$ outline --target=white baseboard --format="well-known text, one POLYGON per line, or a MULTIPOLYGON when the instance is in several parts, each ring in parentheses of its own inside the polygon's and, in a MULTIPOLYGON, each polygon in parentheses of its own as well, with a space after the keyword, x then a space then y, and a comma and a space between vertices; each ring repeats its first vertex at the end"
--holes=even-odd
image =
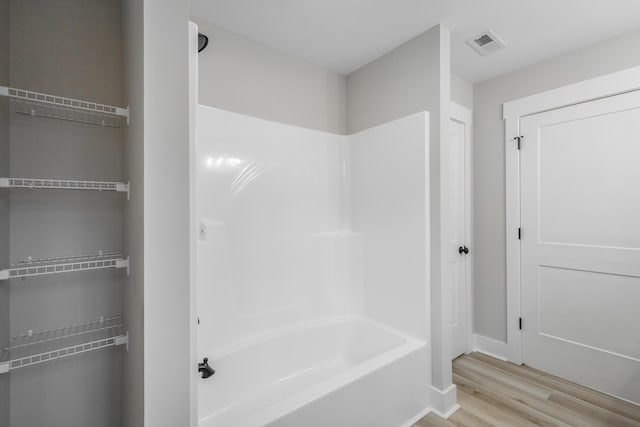
POLYGON ((432 405, 432 407, 427 407, 406 422, 401 425, 401 427, 411 427, 427 415, 433 413, 439 417, 446 420, 456 412, 461 407, 457 402, 457 389, 455 384, 453 384, 443 391, 431 386, 430 389, 430 394, 432 405))
POLYGON ((432 412, 444 419, 448 418, 460 408, 457 402, 457 389, 455 384, 452 384, 444 390, 440 390, 432 386, 430 394, 432 405, 432 412))
POLYGON ((474 351, 476 351, 487 355, 503 361, 509 361, 507 356, 510 352, 507 343, 488 337, 482 335, 474 334, 474 351))
POLYGON ((401 427, 411 427, 413 426, 424 417, 428 415, 428 414, 432 412, 432 408, 431 407, 427 407, 403 424, 402 423, 401 427))
POLYGON ((457 404, 445 413, 441 413, 433 408, 431 412, 432 412, 439 417, 445 420, 446 420, 454 414, 461 406, 457 404))
POLYGON ((442 413, 430 407, 426 408, 422 411, 417 414, 409 420, 401 425, 400 427, 412 427, 419 421, 431 413, 432 413, 445 420, 452 416, 457 410, 462 407, 457 403, 446 413, 442 413))

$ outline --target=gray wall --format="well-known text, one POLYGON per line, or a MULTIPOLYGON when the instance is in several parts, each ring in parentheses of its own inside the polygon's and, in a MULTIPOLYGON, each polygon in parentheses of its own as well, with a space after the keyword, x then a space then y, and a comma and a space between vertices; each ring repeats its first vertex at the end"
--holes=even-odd
MULTIPOLYGON (((357 70, 347 76, 347 130, 350 134, 393 120, 426 110, 432 112, 437 110, 439 99, 439 86, 433 83, 439 81, 439 64, 438 57, 439 41, 434 28, 410 40, 392 51, 357 70)), ((439 131, 432 129, 432 135, 439 131)), ((437 120, 437 117, 432 117, 431 121, 437 120)))
POLYGON ((255 41, 223 29, 213 24, 196 18, 191 18, 199 27, 200 32, 208 35, 210 39, 209 47, 199 55, 199 103, 205 105, 288 124, 345 135, 346 129, 345 105, 346 101, 345 77, 317 65, 270 48, 255 41))
MULTIPOLYGON (((7 86, 9 81, 9 0, 0 0, 0 85, 7 86)), ((9 263, 9 191, 0 189, 0 268, 6 268, 9 263)), ((9 126, 8 99, 0 99, 0 177, 5 177, 9 175, 9 126)), ((0 281, 0 350, 8 345, 10 339, 9 292, 9 281, 0 281)), ((10 375, 0 375, 0 426, 9 426, 10 390, 10 375)))
POLYGON ((186 0, 163 2, 145 0, 144 6, 144 264, 145 296, 144 313, 145 425, 151 427, 195 426, 195 420, 190 420, 191 380, 197 368, 197 361, 191 357, 190 334, 193 323, 190 297, 190 179, 189 114, 188 31, 189 9, 186 0))
POLYGON ((130 181, 131 200, 125 204, 124 217, 124 250, 130 257, 130 275, 124 291, 124 318, 129 331, 129 351, 124 355, 123 366, 123 426, 128 427, 142 427, 144 423, 144 221, 144 119, 143 100, 144 96, 143 41, 143 0, 124 0, 122 9, 123 91, 123 105, 129 105, 131 124, 123 130, 124 144, 124 180, 130 181))
POLYGON ((506 340, 505 200, 505 186, 504 123, 502 119, 502 104, 508 101, 627 68, 640 65, 640 30, 635 30, 564 55, 475 85, 474 90, 474 133, 473 137, 474 151, 474 294, 474 321, 476 333, 504 341, 506 340))
POLYGON ((454 74, 451 74, 451 100, 469 109, 473 109, 473 105, 474 89, 473 84, 454 74))
MULTIPOLYGON (((120 0, 11 0, 11 43, 10 82, 13 86, 117 105, 121 104, 121 21, 120 0)), ((28 427, 42 424, 53 427, 86 426, 109 427, 122 425, 121 370, 122 352, 121 348, 88 353, 26 368, 11 373, 11 427, 28 427)), ((28 256, 39 257, 59 256, 123 249, 123 195, 115 193, 11 190, 10 199, 10 259, 15 262, 28 256)), ((112 180, 122 180, 122 135, 119 129, 10 114, 11 138, 10 166, 12 176, 112 180)), ((122 313, 123 270, 106 270, 73 273, 10 281, 10 317, 12 333, 22 333, 29 329, 38 330, 67 325, 122 313)))

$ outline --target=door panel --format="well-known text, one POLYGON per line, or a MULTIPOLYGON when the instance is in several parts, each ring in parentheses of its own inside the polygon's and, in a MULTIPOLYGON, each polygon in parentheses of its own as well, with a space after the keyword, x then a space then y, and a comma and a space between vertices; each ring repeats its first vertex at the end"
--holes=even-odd
POLYGON ((524 362, 534 367, 628 400, 640 402, 640 253, 640 93, 634 92, 529 116, 522 119, 521 130, 525 138, 521 147, 522 297, 524 362))
POLYGON ((636 108, 593 117, 578 118, 574 116, 573 120, 548 124, 539 128, 539 151, 540 165, 545 168, 540 175, 540 238, 543 242, 629 248, 640 248, 640 227, 627 227, 638 220, 637 214, 640 210, 640 198, 630 196, 629 192, 634 182, 640 185, 640 169, 637 156, 632 155, 638 151, 638 138, 640 130, 640 113, 636 108))
POLYGON ((539 311, 545 315, 540 317, 539 329, 541 334, 549 337, 635 358, 640 360, 640 334, 634 333, 629 325, 640 325, 640 310, 637 310, 637 304, 640 300, 640 278, 586 271, 541 266, 539 273, 539 311), (607 283, 607 292, 602 292, 602 283, 607 283))
POLYGON ((467 270, 466 266, 467 256, 458 252, 458 248, 467 245, 466 226, 466 171, 465 162, 466 144, 465 125, 451 119, 450 124, 449 166, 449 207, 450 223, 449 234, 450 238, 449 265, 451 269, 452 291, 452 326, 452 359, 466 352, 466 292, 467 270))

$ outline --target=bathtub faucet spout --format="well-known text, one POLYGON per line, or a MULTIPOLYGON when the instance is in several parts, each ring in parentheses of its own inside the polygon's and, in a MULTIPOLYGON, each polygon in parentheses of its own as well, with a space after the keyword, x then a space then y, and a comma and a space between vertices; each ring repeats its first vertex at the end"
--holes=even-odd
POLYGON ((201 378, 205 379, 210 377, 214 375, 215 374, 215 370, 208 364, 208 358, 205 357, 202 362, 198 364, 198 370, 200 374, 201 372, 201 378))

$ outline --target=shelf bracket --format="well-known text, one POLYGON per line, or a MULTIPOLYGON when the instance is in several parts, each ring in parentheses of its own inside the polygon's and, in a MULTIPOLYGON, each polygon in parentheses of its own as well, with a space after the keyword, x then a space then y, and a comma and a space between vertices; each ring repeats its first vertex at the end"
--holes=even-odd
MULTIPOLYGON (((129 181, 125 183, 120 183, 116 184, 116 191, 121 192, 126 192, 127 194, 127 200, 130 200, 130 181, 129 181)), ((1 178, 0 180, 0 187, 1 185, 1 178)))
POLYGON ((0 280, 8 280, 9 278, 9 270, 0 270, 0 280))
POLYGON ((0 363, 0 374, 8 373, 10 370, 10 363, 8 362, 4 362, 6 363, 0 363))
POLYGON ((9 188, 9 178, 0 178, 0 188, 9 188))
POLYGON ((131 274, 130 273, 130 265, 129 260, 130 262, 130 258, 129 256, 125 259, 116 261, 116 268, 126 268, 127 275, 131 274))
POLYGON ((129 335, 128 330, 125 335, 115 337, 115 345, 117 346, 121 345, 125 345, 126 351, 130 350, 129 349, 129 335))

